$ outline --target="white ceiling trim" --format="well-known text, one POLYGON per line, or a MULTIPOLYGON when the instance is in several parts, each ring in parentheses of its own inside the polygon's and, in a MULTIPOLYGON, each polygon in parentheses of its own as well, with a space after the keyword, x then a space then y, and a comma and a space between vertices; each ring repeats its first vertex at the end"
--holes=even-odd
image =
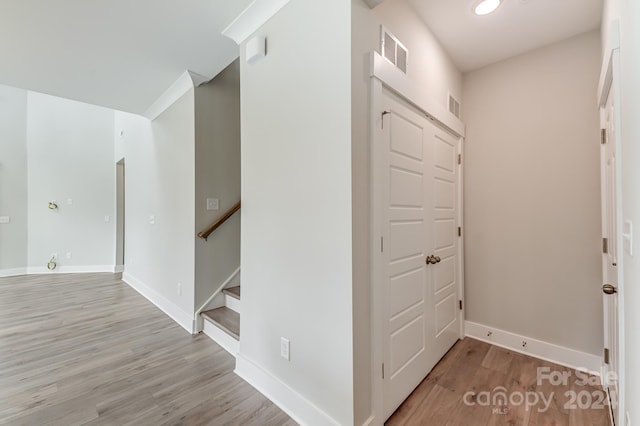
MULTIPOLYGON (((195 83, 190 71, 185 71, 143 114, 148 120, 153 120, 159 116, 191 89, 197 86, 195 83)), ((193 72, 197 77, 199 75, 193 72)))
POLYGON ((239 45, 248 39, 251 34, 252 34, 262 26, 291 0, 254 0, 229 26, 222 31, 223 35, 232 39, 239 45))
POLYGON ((383 2, 385 0, 365 0, 365 3, 372 9, 374 8, 383 2))

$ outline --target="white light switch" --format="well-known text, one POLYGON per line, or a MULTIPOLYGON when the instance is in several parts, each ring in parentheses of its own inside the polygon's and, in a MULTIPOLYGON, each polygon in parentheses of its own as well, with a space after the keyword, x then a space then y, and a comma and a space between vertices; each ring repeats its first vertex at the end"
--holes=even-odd
POLYGON ((623 249, 629 256, 633 256, 633 228, 632 221, 625 221, 623 227, 623 231, 622 235, 623 239, 623 249))
POLYGON ((9 224, 10 222, 10 217, 8 216, 3 216, 1 217, 0 218, 0 224, 9 224))
POLYGON ((281 337, 281 356, 288 361, 290 361, 290 342, 287 338, 281 337))
POLYGON ((155 222, 156 220, 154 215, 150 215, 152 216, 149 216, 149 222, 151 225, 155 225, 155 222))
POLYGON ((219 208, 219 199, 215 198, 207 198, 207 210, 218 210, 219 208))

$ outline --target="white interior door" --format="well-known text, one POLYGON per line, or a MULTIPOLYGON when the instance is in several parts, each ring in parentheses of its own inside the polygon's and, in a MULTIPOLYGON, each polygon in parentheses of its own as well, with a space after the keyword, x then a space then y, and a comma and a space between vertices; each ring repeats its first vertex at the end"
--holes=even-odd
POLYGON ((384 184, 374 190, 382 192, 380 199, 383 200, 380 247, 383 276, 383 394, 385 420, 389 417, 416 387, 459 337, 457 227, 457 139, 438 128, 421 114, 391 94, 385 92, 383 104, 384 147, 378 165, 384 184))
POLYGON ((619 343, 618 290, 619 282, 618 254, 619 248, 619 225, 618 216, 620 200, 618 196, 617 181, 615 110, 615 93, 612 85, 603 114, 606 143, 601 146, 601 162, 603 237, 606 241, 606 247, 603 247, 603 298, 605 345, 608 356, 607 373, 605 377, 605 384, 609 391, 615 424, 619 424, 617 419, 618 413, 617 407, 618 401, 619 343))

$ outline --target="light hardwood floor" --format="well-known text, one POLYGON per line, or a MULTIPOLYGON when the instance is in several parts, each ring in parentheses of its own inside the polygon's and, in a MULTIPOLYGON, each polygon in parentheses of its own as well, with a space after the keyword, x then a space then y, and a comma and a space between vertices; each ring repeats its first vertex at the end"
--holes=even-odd
POLYGON ((579 405, 592 407, 589 401, 594 403, 605 395, 600 387, 585 384, 571 369, 523 355, 468 338, 458 342, 387 422, 387 426, 434 425, 468 426, 501 425, 544 426, 548 425, 563 426, 609 426, 609 406, 598 409, 579 409, 579 405), (563 374, 567 375, 566 384, 553 385, 541 375, 541 381, 538 377, 538 367, 545 368, 556 378, 563 374), (503 386, 507 395, 514 403, 493 405, 493 396, 500 391, 503 386), (537 393, 541 401, 527 410, 526 404, 520 404, 519 394, 530 397, 531 403, 535 401, 532 393, 537 393), (571 397, 574 393, 577 397, 576 409, 572 409, 571 397), (483 405, 487 394, 482 392, 489 392, 491 405, 483 405), (540 395, 544 395, 546 401, 551 401, 547 411, 540 395))
POLYGON ((233 373, 234 359, 205 335, 192 336, 145 299, 112 274, 76 274, 0 278, 0 424, 21 425, 205 425, 295 425, 281 410, 233 373))

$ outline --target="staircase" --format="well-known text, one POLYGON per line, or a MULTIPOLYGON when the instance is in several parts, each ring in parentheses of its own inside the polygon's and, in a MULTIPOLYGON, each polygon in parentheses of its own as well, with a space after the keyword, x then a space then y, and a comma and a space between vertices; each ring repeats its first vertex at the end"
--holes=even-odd
POLYGON ((224 305, 220 307, 202 312, 201 315, 204 321, 204 327, 203 332, 210 337, 217 343, 235 357, 239 350, 240 328, 240 285, 234 287, 226 288, 222 290, 224 298, 224 305))
MULTIPOLYGON (((196 313, 196 320, 199 311, 202 320, 203 332, 235 357, 239 350, 240 328, 240 293, 239 278, 240 268, 238 268, 213 294, 196 313), (204 310, 215 305, 215 309, 204 310), (222 294, 223 301, 219 300, 222 294), (220 291, 220 287, 225 287, 220 291)), ((241 202, 237 202, 218 219, 208 227, 197 234, 197 237, 205 241, 221 226, 241 208, 241 202)))

